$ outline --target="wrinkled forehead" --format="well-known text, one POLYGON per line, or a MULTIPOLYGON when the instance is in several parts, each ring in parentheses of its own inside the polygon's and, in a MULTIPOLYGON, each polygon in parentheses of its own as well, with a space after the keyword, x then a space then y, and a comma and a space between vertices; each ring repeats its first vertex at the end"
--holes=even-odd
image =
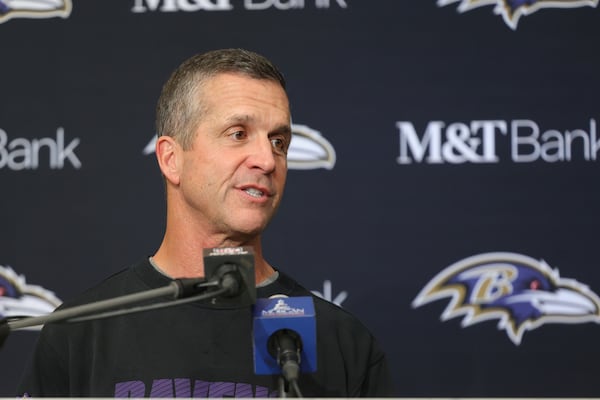
POLYGON ((258 79, 244 74, 232 73, 220 73, 203 80, 196 94, 196 99, 206 111, 216 108, 222 108, 224 104, 235 105, 246 104, 266 107, 278 110, 285 114, 286 122, 290 123, 290 108, 288 94, 278 81, 270 79, 258 79))

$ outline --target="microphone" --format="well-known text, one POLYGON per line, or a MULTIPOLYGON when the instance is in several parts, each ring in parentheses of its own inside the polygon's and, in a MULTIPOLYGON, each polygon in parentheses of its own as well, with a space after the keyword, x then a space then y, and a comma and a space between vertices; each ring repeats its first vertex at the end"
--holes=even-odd
POLYGON ((313 300, 311 296, 299 297, 289 297, 281 295, 277 295, 267 299, 258 299, 254 307, 253 316, 254 359, 255 365, 255 374, 262 375, 283 374, 284 378, 290 383, 298 380, 299 372, 306 373, 315 372, 317 367, 316 334, 316 320, 313 300))
POLYGON ((248 246, 230 247, 203 249, 204 274, 208 282, 217 282, 219 287, 227 290, 224 295, 213 299, 213 304, 230 304, 246 306, 256 303, 256 291, 254 267, 254 253, 252 247, 248 246))
POLYGON ((299 374, 301 359, 301 352, 303 344, 300 335, 294 330, 284 328, 277 331, 270 335, 267 344, 268 352, 277 362, 281 368, 281 372, 287 381, 293 381, 299 379, 299 374))
POLYGON ((195 301, 212 299, 213 304, 228 304, 250 306, 256 301, 256 292, 254 272, 254 255, 251 247, 204 249, 203 256, 205 271, 205 278, 186 278, 176 279, 167 286, 138 292, 58 310, 46 315, 13 319, 0 318, 0 349, 11 331, 58 321, 79 322, 117 316, 168 307, 195 301), (164 296, 170 296, 173 300, 129 308, 122 308, 134 304, 160 298, 164 296), (211 286, 220 288, 210 291, 211 286))

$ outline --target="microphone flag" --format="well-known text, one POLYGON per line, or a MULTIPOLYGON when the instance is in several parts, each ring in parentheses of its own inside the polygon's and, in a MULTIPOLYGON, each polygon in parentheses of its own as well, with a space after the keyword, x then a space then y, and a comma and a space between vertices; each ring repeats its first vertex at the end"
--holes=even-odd
POLYGON ((259 375, 273 375, 280 374, 282 370, 276 358, 269 351, 269 339, 277 332, 284 329, 293 331, 301 338, 300 363, 300 372, 306 373, 315 372, 317 367, 316 332, 316 322, 313 298, 309 296, 299 297, 274 296, 268 299, 257 299, 253 312, 253 329, 255 373, 259 375))

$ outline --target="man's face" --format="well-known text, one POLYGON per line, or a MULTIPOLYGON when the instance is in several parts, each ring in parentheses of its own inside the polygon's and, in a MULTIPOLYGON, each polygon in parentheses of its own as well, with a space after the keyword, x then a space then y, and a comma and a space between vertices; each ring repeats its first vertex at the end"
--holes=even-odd
POLYGON ((183 152, 183 161, 180 179, 180 187, 187 210, 196 223, 206 232, 244 238, 260 233, 272 218, 282 198, 287 170, 287 149, 291 139, 290 116, 288 100, 284 90, 276 82, 254 79, 238 74, 219 74, 205 82, 201 92, 205 112, 195 131, 195 138, 190 149, 183 152))

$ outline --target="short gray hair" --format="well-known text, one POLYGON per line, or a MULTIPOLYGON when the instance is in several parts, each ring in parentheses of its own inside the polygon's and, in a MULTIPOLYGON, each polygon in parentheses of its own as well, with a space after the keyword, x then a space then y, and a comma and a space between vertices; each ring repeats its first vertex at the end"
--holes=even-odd
POLYGON ((236 73, 256 79, 270 80, 280 84, 284 91, 286 85, 283 75, 271 61, 256 53, 242 49, 221 49, 195 55, 182 63, 172 74, 163 87, 156 109, 156 127, 158 136, 164 135, 173 137, 181 144, 184 149, 189 149, 193 142, 195 128, 200 120, 205 108, 199 95, 199 90, 207 79, 221 73, 236 73))

